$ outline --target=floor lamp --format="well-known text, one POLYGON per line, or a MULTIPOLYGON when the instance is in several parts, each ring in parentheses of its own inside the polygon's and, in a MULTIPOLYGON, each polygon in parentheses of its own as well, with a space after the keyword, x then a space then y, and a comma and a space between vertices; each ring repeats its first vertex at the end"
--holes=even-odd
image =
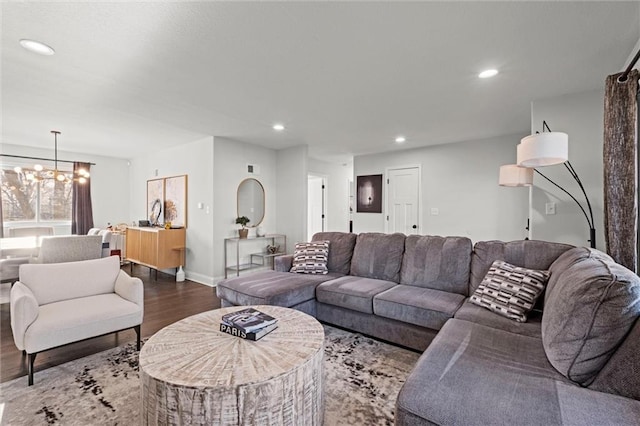
POLYGON ((529 209, 526 229, 527 231, 527 239, 532 240, 532 200, 533 178, 533 169, 516 165, 504 165, 500 167, 499 176, 499 186, 516 187, 529 187, 529 209))
POLYGON ((568 134, 560 132, 552 132, 546 122, 547 121, 543 121, 543 133, 538 133, 525 137, 517 147, 517 165, 522 167, 531 168, 538 174, 568 195, 579 207, 584 215, 589 227, 589 237, 590 247, 595 248, 596 244, 596 236, 592 208, 590 202, 580 178, 568 159, 568 134), (584 196, 589 213, 588 214, 583 206, 571 193, 536 169, 538 167, 551 166, 549 165, 563 164, 571 176, 576 182, 584 196))

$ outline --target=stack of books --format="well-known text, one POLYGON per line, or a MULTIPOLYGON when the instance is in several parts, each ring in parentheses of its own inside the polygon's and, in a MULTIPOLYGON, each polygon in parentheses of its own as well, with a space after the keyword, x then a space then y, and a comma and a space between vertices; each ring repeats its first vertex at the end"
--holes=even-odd
POLYGON ((226 314, 222 316, 222 321, 220 325, 220 331, 226 333, 245 339, 256 341, 277 328, 278 324, 276 319, 264 313, 253 308, 248 308, 238 311, 226 314))

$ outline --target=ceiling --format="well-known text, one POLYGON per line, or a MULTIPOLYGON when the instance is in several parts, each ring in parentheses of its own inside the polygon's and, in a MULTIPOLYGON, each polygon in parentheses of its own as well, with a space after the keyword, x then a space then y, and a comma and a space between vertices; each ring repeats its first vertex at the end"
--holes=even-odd
POLYGON ((529 132, 531 100, 601 88, 607 75, 621 71, 640 36, 640 2, 161 2, 48 2, 2 2, 2 143, 51 148, 50 129, 60 129, 59 150, 129 158, 214 135, 275 148, 307 144, 313 157, 339 162, 354 155, 529 132), (17 40, 24 38, 39 40, 55 48, 55 56, 41 56, 22 49, 17 40), (481 81, 476 74, 487 68, 498 68, 500 75, 481 81), (274 122, 283 122, 287 130, 277 133, 271 128, 274 122), (399 147, 392 140, 401 133, 408 141, 399 147))

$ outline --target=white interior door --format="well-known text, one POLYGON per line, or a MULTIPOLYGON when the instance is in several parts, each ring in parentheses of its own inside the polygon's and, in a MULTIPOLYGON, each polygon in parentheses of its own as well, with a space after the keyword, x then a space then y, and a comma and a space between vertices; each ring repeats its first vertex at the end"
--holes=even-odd
POLYGON ((308 224, 307 228, 308 232, 308 240, 310 241, 313 235, 318 232, 323 232, 325 227, 325 198, 324 194, 325 190, 325 179, 321 177, 309 175, 308 178, 308 224))
POLYGON ((407 235, 419 233, 420 226, 419 221, 419 183, 420 175, 418 166, 410 168, 389 169, 387 176, 387 233, 401 232, 407 235))

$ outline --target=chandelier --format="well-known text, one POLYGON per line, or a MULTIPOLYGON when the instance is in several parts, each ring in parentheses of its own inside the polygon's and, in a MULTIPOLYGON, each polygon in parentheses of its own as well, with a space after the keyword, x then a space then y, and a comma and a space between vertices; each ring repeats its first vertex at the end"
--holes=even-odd
POLYGON ((66 172, 58 169, 58 160, 57 137, 61 132, 52 129, 51 133, 54 134, 55 147, 54 166, 54 170, 47 169, 40 164, 35 164, 32 169, 24 169, 21 167, 15 167, 14 170, 17 173, 24 173, 25 178, 29 181, 36 182, 41 182, 45 180, 56 180, 60 182, 72 182, 76 181, 81 184, 86 183, 91 174, 86 169, 82 168, 74 172, 66 172))

